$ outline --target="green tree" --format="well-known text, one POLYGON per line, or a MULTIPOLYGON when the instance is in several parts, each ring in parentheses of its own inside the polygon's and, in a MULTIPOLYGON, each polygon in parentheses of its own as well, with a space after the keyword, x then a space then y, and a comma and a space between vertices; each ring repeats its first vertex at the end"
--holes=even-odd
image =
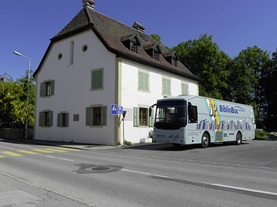
POLYGON ((268 69, 263 82, 264 92, 264 96, 267 101, 266 107, 265 112, 266 110, 266 117, 264 121, 266 126, 267 130, 272 131, 277 131, 277 82, 276 84, 277 78, 277 49, 272 55, 271 63, 272 63, 271 67, 268 69))
MULTIPOLYGON (((27 86, 28 80, 27 76, 26 76, 16 81, 11 80, 6 82, 0 81, 0 106, 1 104, 0 113, 0 127, 23 127, 25 124, 26 117, 27 91, 27 86)), ((29 114, 28 118, 29 122, 29 126, 34 126, 34 114, 35 92, 35 86, 32 79, 30 83, 30 93, 29 114)))
POLYGON ((223 99, 226 95, 226 90, 228 86, 227 81, 229 74, 228 68, 232 61, 227 54, 220 50, 219 46, 213 42, 211 35, 204 34, 197 40, 190 40, 186 42, 181 43, 177 46, 173 48, 179 56, 183 64, 190 69, 192 73, 200 78, 199 91, 199 95, 223 99))
POLYGON ((255 110, 257 126, 260 127, 264 127, 263 121, 266 115, 266 110, 267 100, 265 97, 265 82, 267 78, 267 74, 270 67, 270 57, 268 52, 261 50, 259 47, 256 46, 252 47, 247 47, 247 49, 241 51, 238 56, 234 57, 235 67, 231 68, 230 73, 230 79, 229 90, 232 91, 232 97, 234 101, 242 103, 254 105, 253 106, 255 110))

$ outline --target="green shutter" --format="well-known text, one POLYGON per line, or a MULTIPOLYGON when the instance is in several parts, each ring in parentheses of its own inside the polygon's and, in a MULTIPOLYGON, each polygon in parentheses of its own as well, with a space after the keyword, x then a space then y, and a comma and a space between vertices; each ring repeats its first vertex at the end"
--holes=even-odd
POLYGON ((137 107, 133 107, 133 125, 134 127, 138 127, 139 125, 139 108, 137 107))
POLYGON ((40 83, 40 96, 43 97, 45 96, 45 83, 43 82, 44 83, 40 83))
POLYGON ((138 74, 138 88, 139 90, 143 90, 143 74, 144 73, 140 72, 138 74))
POLYGON ((171 84, 170 80, 166 79, 163 79, 162 82, 162 91, 163 89, 162 93, 165 95, 170 95, 171 93, 171 84))
POLYGON ((107 124, 107 106, 102 106, 101 109, 101 126, 106 126, 107 124))
POLYGON ((103 70, 94 70, 92 71, 91 72, 91 81, 92 81, 91 85, 91 89, 99 89, 103 88, 103 70))
POLYGON ((58 113, 57 116, 57 126, 60 127, 61 127, 61 113, 58 113))
POLYGON ((187 95, 188 93, 188 84, 184 83, 182 83, 182 95, 187 95))
POLYGON ((149 117, 149 126, 152 127, 153 127, 154 123, 155 114, 154 113, 154 109, 152 108, 148 109, 151 110, 151 117, 149 117))
POLYGON ((92 107, 87 107, 86 110, 86 126, 92 126, 92 107))
POLYGON ((145 73, 144 76, 144 83, 145 85, 144 86, 146 91, 149 91, 149 74, 145 73))
POLYGON ((51 82, 51 95, 54 95, 55 91, 55 81, 53 79, 51 82))
POLYGON ((43 117, 44 113, 43 112, 39 112, 39 126, 43 127, 42 126, 44 125, 43 121, 44 119, 44 115, 43 117))
POLYGON ((69 113, 66 113, 66 127, 70 126, 69 125, 69 113))
POLYGON ((138 89, 141 90, 145 91, 149 91, 149 75, 148 73, 140 72, 138 74, 138 89))
POLYGON ((49 126, 52 127, 53 125, 53 111, 49 111, 49 120, 50 118, 49 122, 49 126))

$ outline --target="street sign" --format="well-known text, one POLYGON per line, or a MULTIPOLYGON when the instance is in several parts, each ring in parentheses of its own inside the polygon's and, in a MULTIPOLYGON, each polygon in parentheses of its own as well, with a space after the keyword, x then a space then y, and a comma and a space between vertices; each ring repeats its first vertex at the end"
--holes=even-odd
POLYGON ((118 106, 118 114, 123 114, 123 106, 118 106))
POLYGON ((111 111, 112 115, 117 115, 117 105, 115 104, 111 104, 111 111))

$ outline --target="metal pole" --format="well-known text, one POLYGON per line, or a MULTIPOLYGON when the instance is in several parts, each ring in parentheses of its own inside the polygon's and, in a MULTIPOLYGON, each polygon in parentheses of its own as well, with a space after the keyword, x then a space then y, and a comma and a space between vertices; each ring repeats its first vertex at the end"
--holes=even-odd
POLYGON ((29 58, 26 56, 16 51, 12 52, 16 55, 21 56, 27 59, 28 61, 28 72, 27 89, 27 97, 26 110, 25 127, 25 139, 28 139, 28 123, 29 109, 30 93, 30 76, 31 62, 30 58, 29 58))

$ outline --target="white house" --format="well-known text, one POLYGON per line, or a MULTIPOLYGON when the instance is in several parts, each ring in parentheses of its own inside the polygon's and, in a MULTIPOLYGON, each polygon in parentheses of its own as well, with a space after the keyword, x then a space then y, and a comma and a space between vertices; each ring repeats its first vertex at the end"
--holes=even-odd
POLYGON ((159 99, 165 96, 176 96, 182 94, 198 95, 198 79, 180 62, 176 52, 171 53, 158 43, 150 36, 145 33, 142 25, 135 22, 133 27, 129 27, 94 10, 94 2, 90 0, 83 0, 83 8, 57 35, 53 37, 41 62, 34 74, 37 85, 36 112, 35 122, 34 139, 39 140, 47 140, 112 145, 122 144, 124 140, 137 144, 143 138, 147 138, 152 129, 153 121, 148 114, 149 107, 159 99), (124 121, 122 121, 123 116, 112 114, 115 105, 122 106, 126 114, 124 121))

